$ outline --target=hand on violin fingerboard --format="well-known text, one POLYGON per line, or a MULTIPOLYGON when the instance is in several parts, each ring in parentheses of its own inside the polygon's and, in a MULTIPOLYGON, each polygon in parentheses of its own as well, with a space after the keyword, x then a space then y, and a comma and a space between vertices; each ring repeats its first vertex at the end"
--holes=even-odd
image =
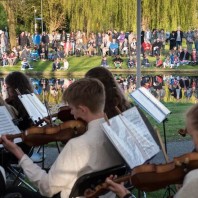
POLYGON ((113 181, 114 177, 115 178, 117 177, 111 176, 104 181, 107 183, 108 187, 108 189, 117 194, 120 198, 123 198, 127 195, 131 193, 124 187, 123 183, 120 184, 113 181))

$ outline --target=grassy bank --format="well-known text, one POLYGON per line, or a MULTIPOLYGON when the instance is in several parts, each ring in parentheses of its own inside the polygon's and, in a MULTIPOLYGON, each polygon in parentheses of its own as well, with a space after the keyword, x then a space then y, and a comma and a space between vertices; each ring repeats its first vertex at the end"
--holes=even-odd
MULTIPOLYGON (((30 64, 35 68, 32 70, 27 70, 22 72, 24 72, 31 76, 36 76, 41 75, 39 76, 61 77, 71 77, 82 76, 90 69, 97 66, 100 66, 101 61, 101 57, 99 56, 95 56, 91 57, 83 56, 79 57, 72 56, 68 57, 69 66, 69 70, 65 71, 60 71, 52 72, 52 61, 31 61, 30 64)), ((181 66, 177 69, 163 68, 157 68, 153 66, 155 61, 155 57, 150 57, 150 61, 152 65, 151 67, 147 68, 142 68, 142 73, 153 74, 162 74, 166 73, 171 74, 192 75, 197 75, 198 67, 198 66, 193 66, 189 65, 181 66)), ((122 69, 115 69, 112 61, 112 57, 107 57, 108 62, 110 67, 109 68, 113 73, 124 74, 135 74, 136 72, 136 68, 130 69, 128 69, 127 64, 127 58, 123 57, 124 62, 123 63, 122 69)), ((0 67, 0 74, 3 75, 7 75, 9 72, 14 71, 20 71, 21 67, 21 65, 20 61, 16 64, 18 65, 12 66, 0 67)))

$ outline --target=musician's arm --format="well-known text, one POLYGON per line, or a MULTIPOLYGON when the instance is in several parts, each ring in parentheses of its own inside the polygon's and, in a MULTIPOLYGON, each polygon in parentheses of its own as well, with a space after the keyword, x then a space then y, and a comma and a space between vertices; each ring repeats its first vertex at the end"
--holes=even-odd
POLYGON ((23 158, 24 153, 23 151, 18 145, 11 141, 7 139, 8 138, 4 135, 2 135, 1 138, 1 140, 0 140, 4 147, 13 154, 15 155, 18 160, 21 160, 22 156, 23 158))
POLYGON ((130 192, 125 188, 123 184, 119 184, 114 182, 112 179, 114 177, 110 176, 111 177, 107 178, 105 182, 110 186, 108 186, 109 190, 110 190, 115 193, 121 198, 131 198, 132 196, 130 192))

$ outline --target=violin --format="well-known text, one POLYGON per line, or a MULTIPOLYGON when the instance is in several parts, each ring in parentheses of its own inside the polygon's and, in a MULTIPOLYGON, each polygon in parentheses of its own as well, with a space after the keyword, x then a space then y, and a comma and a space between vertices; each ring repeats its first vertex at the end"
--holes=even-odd
MULTIPOLYGON (((185 154, 179 157, 175 157, 172 162, 165 164, 156 165, 154 164, 144 164, 136 167, 128 174, 113 180, 114 182, 119 183, 127 181, 130 181, 134 187, 142 191, 149 192, 158 190, 172 184, 182 184, 185 176, 188 172, 194 169, 198 168, 198 152, 194 152, 192 153, 185 154)), ((108 184, 104 182, 93 189, 91 188, 85 190, 84 195, 87 198, 95 198, 102 194, 102 193, 108 189, 108 184)))
POLYGON ((76 125, 73 127, 68 128, 68 124, 67 126, 64 122, 64 127, 65 127, 64 129, 62 124, 61 128, 57 126, 52 129, 50 127, 46 129, 45 128, 37 127, 32 127, 26 130, 25 132, 17 134, 7 134, 6 137, 11 140, 15 139, 16 138, 21 138, 23 142, 32 147, 33 146, 40 146, 46 144, 50 142, 60 141, 64 141, 64 142, 69 140, 72 138, 77 137, 81 135, 86 131, 86 127, 84 123, 84 125, 82 125, 82 122, 76 121, 78 125, 79 126, 76 125), (46 133, 43 133, 43 129, 47 130, 46 131, 46 133), (40 133, 37 132, 39 131, 40 133))
POLYGON ((77 134, 83 134, 86 130, 86 125, 84 121, 78 120, 72 120, 61 123, 57 126, 38 127, 35 126, 31 127, 24 132, 28 135, 43 134, 52 135, 50 134, 62 133, 64 131, 66 132, 69 128, 69 130, 72 129, 77 134))
POLYGON ((61 106, 63 107, 59 107, 58 111, 59 112, 51 115, 52 116, 48 116, 44 118, 40 119, 37 121, 35 121, 36 126, 38 126, 42 124, 44 122, 49 123, 49 121, 50 117, 56 117, 63 122, 70 120, 75 120, 74 116, 70 113, 71 109, 67 106, 61 106))
POLYGON ((57 115, 57 118, 61 120, 63 122, 70 120, 75 120, 74 116, 71 114, 71 110, 69 106, 63 106, 59 107, 57 115))

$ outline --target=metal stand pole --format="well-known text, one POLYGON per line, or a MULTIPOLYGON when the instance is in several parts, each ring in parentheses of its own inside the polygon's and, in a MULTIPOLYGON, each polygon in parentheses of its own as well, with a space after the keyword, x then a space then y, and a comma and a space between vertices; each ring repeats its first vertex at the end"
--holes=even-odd
POLYGON ((164 138, 164 142, 166 154, 167 154, 167 143, 166 132, 165 123, 167 120, 166 118, 163 122, 163 128, 164 138))
POLYGON ((141 0, 137 0, 137 56, 136 54, 137 58, 137 69, 136 73, 137 77, 136 88, 139 88, 141 85, 141 59, 140 61, 141 57, 140 59, 141 53, 141 0))

